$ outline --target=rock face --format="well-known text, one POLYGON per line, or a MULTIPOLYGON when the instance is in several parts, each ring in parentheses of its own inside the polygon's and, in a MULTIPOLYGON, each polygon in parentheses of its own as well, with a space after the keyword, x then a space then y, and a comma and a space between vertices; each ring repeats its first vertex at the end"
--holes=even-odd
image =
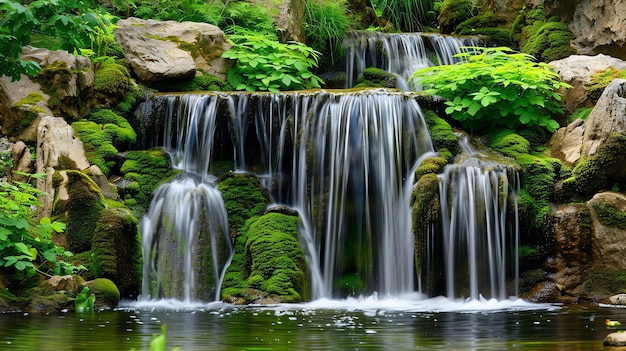
POLYGON ((585 54, 605 53, 622 59, 626 59, 626 22, 623 16, 626 11, 626 0, 583 0, 576 3, 575 12, 569 26, 576 37, 572 44, 578 49, 578 53, 585 54))
POLYGON ((231 47, 225 41, 224 33, 217 27, 206 23, 184 22, 144 20, 136 18, 130 18, 118 21, 114 34, 116 39, 124 51, 125 58, 128 59, 137 77, 144 82, 155 83, 163 80, 172 81, 192 78, 199 69, 223 79, 229 63, 226 59, 221 58, 221 54, 231 47), (186 47, 185 51, 180 47, 186 47))
POLYGON ((44 116, 41 120, 38 126, 36 156, 36 173, 47 173, 46 179, 37 179, 37 188, 51 195, 42 199, 42 204, 40 208, 40 214, 44 216, 50 216, 52 209, 52 202, 54 198, 54 193, 53 176, 55 168, 70 169, 78 169, 80 170, 88 168, 90 165, 86 157, 82 142, 74 136, 73 128, 62 118, 58 117, 44 116))
POLYGON ((612 269, 626 269, 626 196, 620 193, 610 192, 604 192, 595 195, 587 204, 590 210, 593 223, 593 243, 592 247, 593 251, 593 261, 595 266, 600 266, 612 269))
POLYGON ((548 143, 548 147, 551 151, 552 157, 557 157, 564 161, 571 166, 583 158, 587 158, 596 154, 599 148, 607 139, 613 133, 626 133, 626 80, 622 79, 615 79, 604 91, 593 110, 586 121, 575 121, 566 127, 560 129, 553 135, 548 143))
POLYGON ((304 0, 283 0, 275 1, 251 0, 249 2, 270 8, 270 13, 274 14, 274 20, 276 27, 281 29, 280 33, 282 40, 291 40, 305 42, 306 40, 305 34, 303 33, 301 23, 303 23, 304 13, 306 5, 304 0))
POLYGON ((549 65, 555 69, 559 74, 563 81, 571 85, 573 87, 564 91, 563 103, 566 111, 570 113, 581 107, 591 107, 595 102, 593 98, 589 96, 587 87, 592 81, 592 74, 605 71, 610 68, 617 70, 626 69, 626 61, 606 55, 599 54, 595 56, 573 55, 563 59, 550 62, 549 65))
POLYGON ((622 133, 626 132, 626 80, 622 79, 615 79, 604 91, 590 115, 586 123, 583 142, 582 157, 588 157, 594 155, 597 151, 598 147, 606 140, 611 133, 622 133))

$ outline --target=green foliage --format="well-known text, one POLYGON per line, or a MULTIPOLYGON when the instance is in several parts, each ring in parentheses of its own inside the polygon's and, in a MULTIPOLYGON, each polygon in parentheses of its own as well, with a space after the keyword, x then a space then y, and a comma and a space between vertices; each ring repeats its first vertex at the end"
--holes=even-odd
POLYGON ((95 92, 107 95, 123 95, 131 88, 131 81, 130 74, 127 68, 117 63, 105 63, 95 71, 95 76, 92 88, 95 92))
POLYGON ((273 19, 268 8, 258 5, 254 5, 246 1, 228 1, 221 15, 222 17, 218 25, 221 28, 225 28, 225 32, 229 34, 233 34, 239 31, 239 28, 244 28, 249 31, 254 33, 275 35, 276 32, 273 19))
POLYGON ((382 16, 394 25, 395 30, 401 32, 413 32, 422 31, 428 26, 434 25, 436 21, 435 1, 426 0, 378 0, 372 1, 373 7, 382 11, 382 16))
MULTIPOLYGON (((57 257, 72 255, 62 248, 55 245, 52 240, 52 234, 62 232, 66 229, 64 223, 54 222, 45 216, 36 222, 36 214, 32 209, 39 206, 38 196, 45 195, 28 183, 15 181, 9 183, 2 181, 0 185, 0 266, 9 269, 16 279, 22 279, 32 277, 38 272, 45 274, 64 274, 63 268, 72 268, 63 264, 57 257)), ((37 175, 31 175, 15 172, 23 176, 33 178, 46 176, 45 174, 37 175)))
POLYGON ((433 144, 436 150, 443 154, 445 150, 454 155, 458 154, 461 151, 457 136, 454 133, 450 124, 442 118, 441 118, 431 110, 427 110, 425 113, 425 120, 429 130, 433 144))
POLYGON ((70 52, 90 47, 93 38, 98 35, 95 28, 103 29, 110 24, 108 18, 92 9, 98 7, 88 1, 80 1, 38 0, 27 3, 8 0, 0 0, 0 48, 0 74, 9 76, 14 80, 18 80, 21 74, 33 75, 42 69, 34 62, 21 60, 22 47, 31 43, 31 36, 34 30, 48 35, 59 40, 60 48, 70 52))
POLYGON ((568 124, 578 119, 585 120, 586 120, 593 110, 593 107, 588 107, 586 108, 580 108, 576 110, 568 117, 567 122, 568 124))
POLYGON ((352 21, 347 14, 347 5, 345 0, 338 1, 318 0, 307 0, 304 23, 304 31, 308 43, 315 49, 322 52, 328 52, 333 66, 335 63, 335 57, 341 56, 343 51, 342 43, 347 33, 352 27, 352 21))
POLYGON ((179 92, 200 91, 229 91, 233 90, 229 84, 221 79, 212 75, 206 73, 200 76, 196 76, 189 81, 173 82, 169 82, 166 84, 157 86, 158 90, 162 92, 167 91, 179 92))
POLYGON ((539 60, 544 62, 548 62, 564 58, 576 53, 576 50, 570 46, 570 42, 575 36, 569 29, 567 24, 563 22, 546 22, 539 25, 535 22, 530 31, 530 36, 526 42, 521 45, 521 51, 535 57, 539 60))
POLYGON ((224 8, 224 3, 220 0, 140 0, 124 1, 126 0, 114 0, 113 3, 115 13, 121 16, 128 17, 133 16, 145 19, 153 19, 162 21, 171 20, 179 22, 187 21, 204 22, 217 25, 221 19, 224 8))
POLYGON ((89 294, 89 287, 84 287, 82 291, 76 296, 75 301, 75 308, 78 313, 90 312, 94 310, 94 305, 96 297, 94 294, 89 294))
POLYGON ((425 87, 428 93, 439 95, 447 99, 446 113, 459 122, 464 128, 479 129, 501 126, 512 128, 540 126, 552 132, 560 126, 551 116, 563 112, 559 102, 561 97, 557 89, 570 86, 560 81, 559 75, 546 64, 533 62, 532 57, 521 53, 513 53, 509 48, 499 47, 497 48, 474 48, 473 52, 466 52, 456 55, 465 61, 454 65, 446 65, 424 68, 415 72, 412 79, 417 80, 425 87))
POLYGON ((276 92, 283 90, 297 90, 313 88, 319 88, 323 80, 312 73, 309 69, 317 66, 319 53, 306 45, 297 42, 281 43, 262 34, 253 35, 234 35, 229 38, 234 41, 233 47, 221 56, 236 60, 236 65, 229 70, 229 79, 233 75, 238 84, 233 84, 236 90, 243 90, 250 91, 265 90, 276 92))

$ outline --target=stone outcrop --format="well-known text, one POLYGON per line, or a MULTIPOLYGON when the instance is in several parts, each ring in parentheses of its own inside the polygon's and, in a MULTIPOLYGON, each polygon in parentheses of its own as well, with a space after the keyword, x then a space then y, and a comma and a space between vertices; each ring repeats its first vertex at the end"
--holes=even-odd
POLYGON ((626 133, 626 80, 622 79, 615 79, 604 91, 593 110, 586 121, 575 121, 566 127, 559 129, 551 138, 547 145, 550 150, 553 157, 557 157, 570 165, 577 163, 582 158, 587 158, 595 155, 601 146, 612 133, 626 133))
POLYGON ((588 87, 591 83, 593 74, 605 71, 610 68, 617 70, 621 70, 626 69, 626 61, 606 55, 599 54, 595 56, 573 55, 563 59, 550 62, 549 65, 555 69, 560 75, 562 80, 573 87, 564 90, 563 103, 566 112, 571 113, 580 107, 591 107, 596 103, 595 99, 589 95, 588 87))
POLYGON ((626 60, 626 22, 623 15, 626 11, 626 0, 583 0, 576 2, 573 18, 569 23, 569 27, 576 37, 572 43, 577 49, 579 54, 591 54, 602 53, 621 58, 626 60))
POLYGON ((582 157, 588 157, 596 154, 599 147, 608 137, 612 133, 622 133, 626 132, 626 79, 616 79, 605 89, 585 124, 585 130, 583 142, 582 157))
POLYGON ((280 29, 280 35, 283 40, 291 40, 303 42, 306 42, 306 37, 302 30, 302 24, 304 20, 304 13, 306 5, 304 0, 281 0, 277 1, 251 0, 250 2, 256 5, 261 6, 268 7, 274 18, 275 26, 280 29))
POLYGON ((86 157, 82 142, 74 136, 73 128, 62 118, 49 116, 44 116, 41 120, 38 126, 36 154, 36 173, 47 173, 46 179, 37 179, 37 188, 49 194, 50 196, 42 198, 42 204, 40 208, 40 214, 44 216, 50 216, 52 209, 52 200, 55 192, 53 182, 53 175, 56 168, 65 169, 76 169, 80 170, 88 168, 90 165, 86 157))
POLYGON ((590 211, 593 224, 592 242, 593 260, 595 266, 605 267, 611 269, 618 269, 622 270, 626 269, 626 195, 614 192, 604 192, 595 195, 587 204, 590 211), (618 220, 621 216, 622 220, 618 220))
POLYGON ((220 55, 231 47, 225 40, 224 32, 214 25, 204 23, 144 20, 132 17, 127 19, 118 21, 114 34, 117 41, 123 49, 125 57, 131 65, 135 74, 139 80, 150 83, 181 80, 192 78, 201 71, 223 78, 230 62, 220 55))
POLYGON ((603 351, 626 351, 626 333, 622 332, 614 332, 607 335, 603 343, 604 346, 603 351))

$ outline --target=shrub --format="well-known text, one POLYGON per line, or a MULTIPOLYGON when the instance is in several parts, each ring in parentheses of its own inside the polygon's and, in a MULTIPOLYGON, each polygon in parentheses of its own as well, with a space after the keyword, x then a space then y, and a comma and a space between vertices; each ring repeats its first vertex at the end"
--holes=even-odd
POLYGON ((236 60, 236 65, 229 70, 228 76, 231 82, 236 80, 237 84, 233 84, 236 90, 243 90, 250 91, 265 90, 276 92, 283 90, 297 90, 315 88, 319 88, 323 80, 308 70, 312 67, 316 67, 320 53, 304 44, 297 42, 281 43, 274 39, 263 34, 230 35, 234 43, 233 47, 221 56, 236 60))
POLYGON ((552 132, 560 126, 550 115, 563 113, 560 103, 561 96, 557 89, 570 86, 560 80, 559 75, 546 64, 534 62, 532 56, 521 53, 512 53, 512 50, 504 47, 495 48, 478 48, 455 55, 465 60, 459 64, 428 67, 415 72, 412 79, 419 80, 428 93, 439 95, 447 99, 445 112, 460 123, 465 128, 475 129, 490 128, 496 126, 504 126, 510 128, 540 126, 552 132))
POLYGON ((318 0, 308 0, 306 4, 306 8, 304 24, 304 31, 311 46, 317 50, 324 52, 328 51, 332 64, 334 64, 334 58, 342 53, 342 45, 343 39, 348 31, 351 27, 351 21, 347 14, 347 6, 345 1, 338 1, 338 2, 318 0))

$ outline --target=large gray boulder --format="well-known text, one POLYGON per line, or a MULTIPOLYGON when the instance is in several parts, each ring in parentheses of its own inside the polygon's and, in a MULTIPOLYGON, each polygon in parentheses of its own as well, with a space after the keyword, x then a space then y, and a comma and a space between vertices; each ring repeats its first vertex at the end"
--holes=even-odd
POLYGON ((611 133, 626 133, 626 79, 615 79, 604 91, 593 110, 586 121, 582 152, 582 157, 587 157, 595 155, 600 145, 605 142, 611 133))
POLYGON ((137 78, 142 81, 152 83, 189 79, 201 71, 223 78, 226 71, 229 67, 230 61, 221 58, 222 53, 230 48, 229 44, 225 42, 224 32, 214 25, 205 23, 146 20, 131 17, 117 22, 117 27, 114 32, 115 38, 123 49, 125 57, 130 63, 137 78))

